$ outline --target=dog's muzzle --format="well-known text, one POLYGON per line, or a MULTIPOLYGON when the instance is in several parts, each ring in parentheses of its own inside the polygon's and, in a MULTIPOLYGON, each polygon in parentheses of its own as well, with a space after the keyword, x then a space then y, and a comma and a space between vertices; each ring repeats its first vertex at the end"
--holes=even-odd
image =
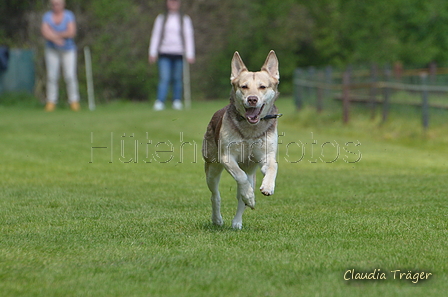
POLYGON ((260 115, 264 107, 264 105, 261 105, 263 106, 257 108, 255 107, 251 107, 245 108, 246 110, 245 116, 248 122, 252 124, 257 124, 260 120, 260 115))

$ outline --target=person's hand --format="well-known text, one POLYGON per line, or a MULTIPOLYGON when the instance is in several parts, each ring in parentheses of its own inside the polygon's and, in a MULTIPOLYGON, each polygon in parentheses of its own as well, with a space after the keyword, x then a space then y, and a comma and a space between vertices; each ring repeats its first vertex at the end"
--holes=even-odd
POLYGON ((43 25, 42 23, 41 31, 44 38, 52 42, 56 45, 61 47, 65 45, 65 41, 64 36, 56 32, 52 29, 50 28, 48 24, 44 23, 43 25))
POLYGON ((65 42, 64 38, 62 38, 58 37, 60 38, 56 38, 52 41, 58 46, 62 46, 60 47, 64 46, 65 42))
POLYGON ((191 64, 195 63, 195 58, 187 58, 188 63, 191 64))
POLYGON ((148 59, 150 64, 154 64, 157 60, 157 56, 149 56, 149 58, 148 59))

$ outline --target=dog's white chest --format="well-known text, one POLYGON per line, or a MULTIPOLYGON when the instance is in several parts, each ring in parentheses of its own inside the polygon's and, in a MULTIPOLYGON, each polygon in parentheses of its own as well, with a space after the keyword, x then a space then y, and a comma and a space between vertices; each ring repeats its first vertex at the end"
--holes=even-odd
POLYGON ((268 136, 269 135, 265 134, 258 138, 243 138, 239 132, 230 130, 222 129, 221 132, 222 133, 219 141, 220 153, 222 162, 228 162, 229 158, 235 160, 239 163, 251 163, 258 164, 264 161, 269 151, 268 142, 268 136))

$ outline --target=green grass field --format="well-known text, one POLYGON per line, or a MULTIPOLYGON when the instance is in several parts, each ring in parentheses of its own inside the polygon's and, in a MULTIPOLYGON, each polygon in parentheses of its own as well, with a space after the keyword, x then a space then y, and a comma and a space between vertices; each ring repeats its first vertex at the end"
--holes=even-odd
POLYGON ((431 128, 425 133, 421 132, 419 115, 416 111, 393 112, 387 125, 378 126, 379 120, 370 121, 368 111, 355 114, 347 126, 342 125, 339 113, 327 110, 320 116, 309 108, 297 114, 290 99, 281 98, 277 104, 284 116, 279 119, 279 171, 275 195, 267 198, 258 193, 256 211, 246 210, 242 231, 232 230, 230 223, 236 209, 235 182, 224 172, 221 184, 224 227, 214 227, 210 221, 211 209, 200 152, 203 133, 213 112, 225 105, 225 101, 193 103, 193 110, 153 112, 149 103, 114 103, 98 107, 96 111, 72 112, 62 104, 55 113, 45 113, 41 107, 0 106, 0 296, 331 296, 442 296, 448 288, 448 219, 447 215, 448 175, 448 126, 445 113, 441 112, 431 119, 431 128), (356 273, 372 273, 376 270, 377 280, 356 280, 356 273), (431 273, 426 280, 415 278, 417 272, 431 273))

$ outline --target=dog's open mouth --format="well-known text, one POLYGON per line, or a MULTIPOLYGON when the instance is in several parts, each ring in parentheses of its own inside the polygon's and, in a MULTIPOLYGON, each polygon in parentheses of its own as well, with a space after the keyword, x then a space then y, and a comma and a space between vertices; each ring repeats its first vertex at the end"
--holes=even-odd
POLYGON ((260 115, 264 107, 264 105, 263 105, 259 108, 246 108, 246 111, 245 116, 249 123, 254 124, 258 123, 260 120, 260 115))

